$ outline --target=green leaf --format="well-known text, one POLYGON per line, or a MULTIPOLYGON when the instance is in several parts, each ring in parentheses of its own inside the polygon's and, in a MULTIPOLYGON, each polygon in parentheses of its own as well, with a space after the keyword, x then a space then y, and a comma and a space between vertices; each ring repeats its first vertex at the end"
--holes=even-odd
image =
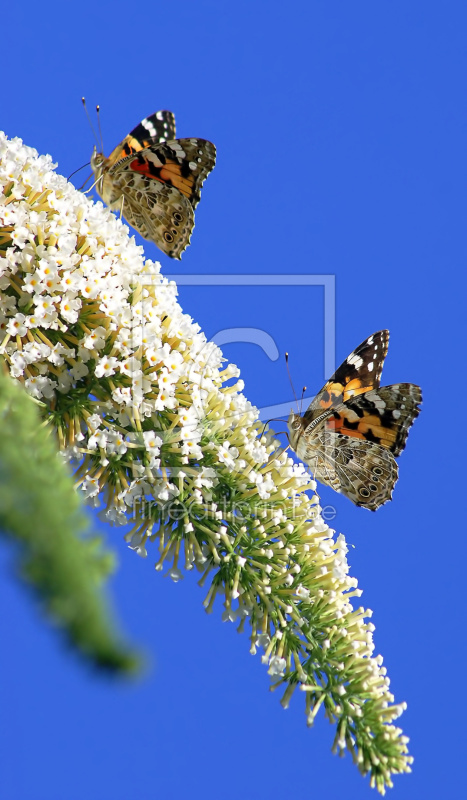
POLYGON ((105 550, 100 538, 86 534, 88 521, 65 465, 59 457, 51 431, 41 425, 35 404, 19 385, 0 372, 0 532, 16 543, 16 557, 19 573, 40 600, 48 615, 61 630, 71 645, 92 664, 113 673, 131 674, 137 670, 139 662, 137 655, 119 636, 102 585, 114 568, 114 554, 105 550))

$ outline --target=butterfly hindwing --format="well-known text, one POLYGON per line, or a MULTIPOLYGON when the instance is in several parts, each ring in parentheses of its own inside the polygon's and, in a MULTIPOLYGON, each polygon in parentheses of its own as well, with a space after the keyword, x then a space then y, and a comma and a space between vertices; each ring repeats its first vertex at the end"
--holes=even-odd
POLYGON ((179 259, 183 250, 189 245, 191 232, 194 226, 194 214, 191 204, 180 192, 169 185, 156 181, 151 181, 149 187, 145 178, 129 171, 122 173, 119 183, 124 197, 124 215, 128 222, 146 239, 153 241, 165 253, 170 257, 179 259))
POLYGON ((393 489, 398 477, 398 466, 391 452, 373 442, 352 438, 336 431, 321 428, 315 435, 314 475, 319 480, 346 496, 357 505, 373 510, 391 499, 393 489))

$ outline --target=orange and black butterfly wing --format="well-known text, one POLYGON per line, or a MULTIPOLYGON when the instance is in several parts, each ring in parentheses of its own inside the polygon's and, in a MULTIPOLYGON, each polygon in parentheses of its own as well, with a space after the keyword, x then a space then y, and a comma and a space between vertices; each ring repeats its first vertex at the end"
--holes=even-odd
POLYGON ((323 387, 313 400, 303 417, 305 427, 325 411, 353 397, 379 387, 384 360, 388 351, 389 331, 381 330, 366 339, 349 355, 323 387))
POLYGON ((323 423, 325 428, 355 439, 359 439, 376 444, 389 450, 396 456, 400 454, 405 446, 409 430, 420 411, 419 405, 422 400, 421 388, 408 382, 374 389, 350 398, 344 403, 337 405, 323 423))
POLYGON ((178 259, 189 243, 194 221, 193 211, 200 198, 201 185, 214 166, 216 154, 215 145, 205 140, 193 138, 174 140, 150 146, 130 155, 111 166, 109 172, 113 184, 124 197, 123 216, 145 238, 153 241, 164 253, 178 259))
POLYGON ((173 187, 189 200, 194 209, 199 202, 202 184, 215 165, 216 155, 216 148, 212 143, 206 140, 194 138, 162 142, 160 145, 153 145, 140 152, 130 166, 132 170, 150 180, 156 180, 173 187))
POLYGON ((302 420, 302 432, 297 441, 297 452, 311 468, 316 478, 346 496, 357 505, 374 510, 391 498, 394 485, 398 475, 398 468, 394 457, 400 454, 405 445, 409 429, 419 413, 422 396, 419 386, 404 383, 381 387, 380 382, 382 369, 387 350, 389 334, 384 330, 371 335, 344 362, 312 402, 302 420))
POLYGON ((141 121, 112 152, 108 159, 108 164, 113 165, 130 155, 140 151, 150 146, 160 144, 165 141, 175 139, 176 131, 175 118, 172 112, 166 110, 162 110, 154 113, 141 121))
POLYGON ((398 471, 394 456, 398 456, 405 446, 409 430, 420 411, 419 405, 422 399, 420 387, 412 384, 404 383, 374 389, 352 397, 332 409, 327 416, 318 422, 312 434, 313 453, 316 464, 314 476, 345 495, 356 504, 374 510, 391 498, 398 471))
POLYGON ((128 135, 141 144, 141 148, 166 141, 175 139, 176 135, 176 127, 174 114, 166 109, 155 113, 142 120, 128 135))

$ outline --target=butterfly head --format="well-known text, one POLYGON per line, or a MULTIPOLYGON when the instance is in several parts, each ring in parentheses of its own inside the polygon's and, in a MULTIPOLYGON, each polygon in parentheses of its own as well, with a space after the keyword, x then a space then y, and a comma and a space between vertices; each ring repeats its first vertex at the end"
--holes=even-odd
POLYGON ((98 173, 102 170, 103 164, 106 159, 102 152, 98 151, 95 145, 93 151, 91 158, 90 164, 93 171, 97 178, 98 173))
POLYGON ((106 163, 108 160, 101 151, 100 153, 95 145, 91 158, 90 164, 93 171, 95 180, 93 186, 95 186, 97 192, 108 205, 112 208, 112 204, 115 199, 119 199, 112 196, 112 187, 107 185, 106 176, 106 163))
POLYGON ((292 448, 295 452, 297 450, 298 442, 303 430, 302 418, 300 414, 294 412, 292 409, 288 419, 289 442, 292 448))

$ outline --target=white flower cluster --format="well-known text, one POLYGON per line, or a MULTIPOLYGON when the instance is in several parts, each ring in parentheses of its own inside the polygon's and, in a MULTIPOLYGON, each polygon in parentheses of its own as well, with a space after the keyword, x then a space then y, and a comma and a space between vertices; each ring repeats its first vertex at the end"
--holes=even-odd
POLYGON ((379 789, 390 784, 391 772, 409 770, 410 759, 400 730, 388 724, 399 715, 402 706, 394 706, 380 662, 373 657, 372 626, 364 621, 369 612, 353 609, 348 599, 360 593, 349 573, 344 536, 335 539, 321 516, 314 480, 282 450, 269 432, 263 436, 256 409, 244 397, 237 367, 223 364, 222 353, 178 306, 176 286, 160 275, 159 265, 143 259, 143 250, 128 238, 128 228, 99 203, 93 203, 54 171, 51 159, 0 133, 0 360, 42 407, 44 419, 54 426, 61 452, 76 465, 76 480, 90 504, 104 503, 103 518, 117 524, 134 523, 125 538, 139 555, 146 556, 148 541, 159 541, 160 556, 155 569, 168 565, 173 581, 182 578, 181 568, 205 570, 201 582, 213 577, 204 604, 210 612, 217 594, 224 596, 225 620, 251 623, 251 651, 263 646, 270 676, 287 685, 284 706, 299 683, 305 692, 309 724, 324 701, 329 717, 340 723, 336 749, 351 748, 362 772, 370 771, 379 789), (366 745, 356 747, 356 725, 366 745), (391 764, 383 755, 391 747, 391 764))
MULTIPOLYGON (((0 329, 4 334, 0 343, 12 376, 24 382, 27 392, 53 409, 67 405, 71 423, 62 449, 71 458, 95 455, 82 474, 82 487, 86 497, 96 497, 106 481, 95 479, 112 457, 120 459, 131 449, 131 472, 107 505, 107 520, 127 522, 118 514, 143 496, 160 501, 179 495, 179 489, 161 468, 160 451, 163 441, 170 444, 173 466, 196 464, 206 455, 200 443, 208 431, 208 453, 228 471, 242 475, 245 483, 253 484, 260 498, 267 501, 275 489, 273 478, 262 469, 273 447, 257 439, 257 412, 241 392, 242 380, 227 388, 222 384, 240 374, 233 364, 222 370, 222 352, 208 340, 189 316, 183 313, 176 299, 176 286, 160 275, 158 264, 143 260, 143 249, 128 238, 128 229, 100 203, 91 202, 54 171, 50 156, 40 156, 17 139, 10 141, 0 133, 0 224, 4 230, 11 226, 11 243, 0 260, 0 329), (225 437, 234 427, 235 445, 225 437), (85 391, 86 406, 78 404, 85 391), (169 425, 160 425, 164 413, 169 425)), ((286 458, 280 468, 281 483, 294 479, 298 487, 311 482, 303 467, 286 458)), ((205 494, 217 484, 216 470, 203 468, 202 487, 205 494)))

